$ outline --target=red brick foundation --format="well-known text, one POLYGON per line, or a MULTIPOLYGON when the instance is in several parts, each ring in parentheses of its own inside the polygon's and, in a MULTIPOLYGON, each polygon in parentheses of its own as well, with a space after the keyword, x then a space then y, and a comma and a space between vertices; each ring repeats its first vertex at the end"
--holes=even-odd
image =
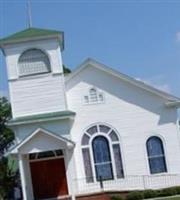
POLYGON ((76 197, 76 200, 110 200, 111 199, 109 195, 108 194, 103 192, 104 193, 91 194, 87 195, 79 196, 76 197))
POLYGON ((76 196, 76 200, 111 200, 111 197, 114 196, 118 197, 118 196, 122 197, 126 197, 128 193, 127 191, 117 192, 119 191, 112 191, 110 192, 104 192, 91 194, 83 195, 76 196))

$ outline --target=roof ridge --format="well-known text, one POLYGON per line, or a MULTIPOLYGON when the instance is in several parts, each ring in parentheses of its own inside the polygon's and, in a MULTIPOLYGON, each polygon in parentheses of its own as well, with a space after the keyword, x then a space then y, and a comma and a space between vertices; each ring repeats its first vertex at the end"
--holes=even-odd
POLYGON ((150 92, 162 97, 162 96, 168 100, 179 101, 180 101, 180 98, 175 96, 174 95, 161 90, 154 87, 142 81, 140 81, 126 74, 122 73, 118 70, 108 66, 100 62, 95 59, 91 58, 87 58, 76 68, 72 72, 66 79, 66 82, 70 81, 70 79, 71 79, 75 76, 82 70, 89 65, 86 64, 92 64, 92 66, 100 69, 115 76, 125 80, 131 83, 132 84, 136 85, 136 86, 144 89, 150 92))

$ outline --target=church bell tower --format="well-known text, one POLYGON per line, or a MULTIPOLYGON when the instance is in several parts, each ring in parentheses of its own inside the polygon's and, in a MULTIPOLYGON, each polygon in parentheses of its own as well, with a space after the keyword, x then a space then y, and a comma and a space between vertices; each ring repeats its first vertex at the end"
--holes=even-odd
POLYGON ((0 46, 5 56, 7 67, 10 96, 11 101, 13 118, 18 118, 35 115, 42 114, 50 113, 54 113, 62 111, 66 111, 66 101, 64 85, 63 66, 61 53, 64 47, 64 41, 63 32, 41 29, 33 28, 29 28, 25 30, 14 34, 10 36, 0 40, 0 46))

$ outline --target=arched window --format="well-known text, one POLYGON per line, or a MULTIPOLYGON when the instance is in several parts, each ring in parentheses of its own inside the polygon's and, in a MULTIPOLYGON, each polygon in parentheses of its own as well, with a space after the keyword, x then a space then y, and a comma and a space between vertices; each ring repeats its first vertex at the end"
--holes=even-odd
POLYGON ((82 143, 82 152, 84 164, 85 173, 87 182, 94 182, 94 177, 96 177, 96 180, 99 181, 101 176, 102 180, 105 180, 120 178, 123 178, 124 176, 122 160, 121 155, 120 144, 118 136, 116 132, 110 127, 106 125, 102 124, 98 124, 92 126, 86 130, 82 138, 81 145, 82 143))
POLYGON ((48 57, 44 52, 39 49, 29 49, 22 53, 19 59, 18 64, 18 68, 19 74, 20 76, 24 76, 36 74, 46 73, 50 72, 50 62, 48 57))
POLYGON ((165 159, 165 155, 162 141, 159 137, 153 136, 148 139, 146 144, 148 157, 149 165, 150 170, 151 174, 167 172, 166 162, 165 159))

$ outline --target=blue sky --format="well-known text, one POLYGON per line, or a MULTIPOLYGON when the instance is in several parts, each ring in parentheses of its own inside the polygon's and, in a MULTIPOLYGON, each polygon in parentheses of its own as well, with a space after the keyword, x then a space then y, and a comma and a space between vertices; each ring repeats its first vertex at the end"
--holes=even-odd
MULTIPOLYGON (((65 49, 63 53, 63 60, 65 65, 73 69, 88 57, 91 57, 124 73, 180 97, 180 1, 167 0, 130 0, 110 0, 93 0, 89 1, 81 0, 66 1, 58 0, 31 0, 32 8, 32 14, 33 26, 43 28, 61 30, 65 32, 65 49)), ((0 0, 0 38, 8 35, 26 28, 27 26, 27 15, 26 0, 0 0)), ((0 57, 0 93, 7 94, 8 87, 7 84, 7 78, 4 58, 1 52, 0 57)))

